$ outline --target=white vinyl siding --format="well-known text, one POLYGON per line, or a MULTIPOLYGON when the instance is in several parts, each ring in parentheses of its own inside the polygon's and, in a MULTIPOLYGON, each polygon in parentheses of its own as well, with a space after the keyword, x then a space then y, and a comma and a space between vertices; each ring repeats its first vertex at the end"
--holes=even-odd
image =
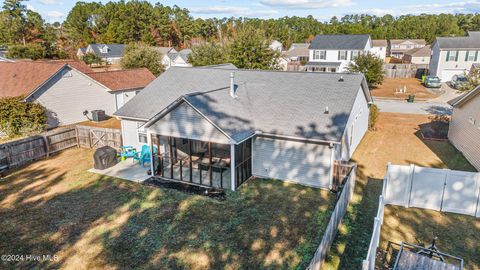
POLYGON ((70 70, 67 66, 66 70, 58 74, 38 91, 28 100, 35 100, 41 104, 47 109, 48 125, 51 128, 60 125, 64 125, 71 124, 87 120, 83 113, 84 111, 88 111, 90 116, 91 110, 105 110, 106 115, 111 115, 116 111, 115 96, 107 91, 107 89, 94 82, 93 80, 75 70, 70 70))
POLYGON ((148 133, 155 133, 160 135, 199 140, 226 144, 230 144, 230 140, 218 129, 214 125, 208 121, 187 103, 182 103, 179 105, 148 128, 148 133))
POLYGON ((454 146, 463 153, 473 166, 480 170, 480 112, 480 94, 458 107, 454 107, 452 117, 450 124, 448 137, 454 146))
POLYGON ((146 144, 146 141, 145 143, 141 143, 139 139, 139 132, 137 129, 138 126, 140 126, 146 122, 142 122, 134 120, 123 119, 121 120, 122 136, 122 142, 124 146, 132 146, 136 148, 138 150, 140 150, 142 145, 146 144))
POLYGON ((329 188, 330 182, 331 161, 333 148, 323 144, 316 144, 287 140, 262 137, 255 137, 253 141, 253 154, 252 152, 253 174, 258 177, 270 178, 289 181, 309 186, 324 188, 329 188))

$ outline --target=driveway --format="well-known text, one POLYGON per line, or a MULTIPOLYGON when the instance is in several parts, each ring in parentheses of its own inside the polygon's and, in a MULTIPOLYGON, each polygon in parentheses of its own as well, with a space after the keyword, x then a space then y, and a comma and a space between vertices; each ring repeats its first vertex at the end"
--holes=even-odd
POLYGON ((402 100, 398 101, 394 100, 380 100, 376 99, 374 102, 379 108, 381 112, 403 113, 408 114, 417 114, 428 115, 432 114, 437 115, 451 115, 452 111, 451 106, 446 103, 442 102, 419 102, 409 103, 402 100))

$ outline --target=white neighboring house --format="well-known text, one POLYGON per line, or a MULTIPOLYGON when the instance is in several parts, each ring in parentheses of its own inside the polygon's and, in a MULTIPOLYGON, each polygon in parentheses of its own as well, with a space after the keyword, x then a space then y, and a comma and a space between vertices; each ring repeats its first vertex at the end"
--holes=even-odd
POLYGON ((275 51, 279 51, 279 52, 283 51, 283 47, 282 43, 276 40, 273 40, 269 46, 270 49, 275 51))
POLYGON ((169 56, 167 55, 170 53, 178 53, 175 49, 174 47, 153 47, 154 49, 160 53, 162 58, 161 62, 165 69, 166 70, 170 67, 171 63, 171 60, 169 56))
POLYGON ((415 48, 420 48, 426 46, 426 41, 423 39, 393 39, 389 41, 389 53, 391 57, 396 57, 394 58, 402 59, 405 52, 415 48))
POLYGON ((3 50, 0 50, 0 62, 13 62, 15 61, 6 57, 7 52, 3 50))
POLYGON ((371 53, 373 54, 385 62, 387 52, 388 44, 387 40, 372 40, 372 46, 371 53))
POLYGON ((169 68, 174 66, 187 67, 192 67, 192 66, 189 62, 189 56, 192 52, 192 50, 190 49, 184 49, 180 51, 176 51, 175 49, 171 48, 168 52, 163 54, 162 63, 164 67, 165 70, 169 69, 169 68))
POLYGON ((473 90, 462 95, 448 102, 453 108, 452 116, 449 127, 448 137, 451 142, 470 162, 476 169, 480 171, 480 108, 480 87, 478 87, 473 90))
POLYGON ((307 64, 307 71, 314 72, 318 71, 323 72, 345 72, 347 67, 353 60, 358 55, 370 52, 372 48, 372 44, 370 35, 317 35, 311 43, 309 47, 310 52, 309 61, 307 64))
POLYGON ((473 64, 480 62, 480 59, 478 53, 480 49, 480 32, 476 32, 470 31, 466 37, 437 37, 432 46, 431 61, 430 59, 429 71, 430 75, 439 77, 442 82, 450 81, 454 75, 464 74, 469 72, 473 64))
POLYGON ((43 62, 30 61, 10 63, 0 62, 0 97, 11 97, 24 96, 25 101, 41 103, 47 110, 47 123, 49 128, 76 123, 87 120, 88 114, 93 110, 104 110, 107 115, 112 115, 120 105, 117 101, 117 94, 130 90, 138 91, 156 78, 147 70, 134 70, 128 74, 117 72, 103 72, 95 74, 82 62, 69 61, 65 62, 43 62), (87 116, 83 115, 86 110, 87 116))
POLYGON ((124 52, 125 46, 124 44, 90 44, 85 48, 79 48, 77 51, 77 56, 80 60, 86 53, 92 53, 99 57, 108 64, 120 64, 120 62, 124 52))
POLYGON ((334 162, 349 160, 368 128, 369 104, 372 98, 364 77, 360 74, 289 72, 232 69, 228 64, 226 69, 219 65, 212 67, 198 67, 188 68, 172 67, 147 86, 143 91, 114 114, 121 119, 123 143, 137 147, 147 144, 156 147, 159 161, 151 165, 152 176, 166 178, 203 185, 226 188, 234 190, 250 177, 273 178, 326 189, 332 188, 334 162), (209 171, 210 175, 201 173, 209 171))

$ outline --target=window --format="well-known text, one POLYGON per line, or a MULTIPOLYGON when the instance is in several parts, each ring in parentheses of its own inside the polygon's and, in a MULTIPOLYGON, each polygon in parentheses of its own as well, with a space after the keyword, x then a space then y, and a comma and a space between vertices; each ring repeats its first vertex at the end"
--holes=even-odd
POLYGON ((353 60, 357 57, 359 56, 359 51, 352 51, 351 54, 351 59, 353 60))
POLYGON ((338 60, 347 60, 347 51, 339 51, 338 58, 338 60))
POLYGON ((315 50, 314 53, 314 60, 325 60, 326 58, 326 51, 315 50))
POLYGON ((336 72, 336 68, 331 68, 330 71, 334 73, 336 72))
POLYGON ((446 61, 448 62, 451 61, 457 61, 458 57, 458 51, 447 51, 446 61))
POLYGON ((466 51, 466 54, 465 61, 476 61, 477 56, 478 52, 476 51, 466 51))
POLYGON ((145 123, 143 122, 137 122, 136 124, 137 128, 138 140, 139 143, 148 143, 147 133, 145 131, 142 127, 145 123))

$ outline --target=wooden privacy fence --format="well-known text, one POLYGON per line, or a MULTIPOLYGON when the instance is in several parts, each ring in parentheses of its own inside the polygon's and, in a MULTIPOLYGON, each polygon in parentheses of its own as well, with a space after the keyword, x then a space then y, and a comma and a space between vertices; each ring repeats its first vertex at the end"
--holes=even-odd
POLYGON ((25 164, 48 156, 68 148, 75 147, 98 148, 106 145, 118 148, 122 146, 121 133, 120 129, 110 129, 82 126, 74 126, 54 130, 22 139, 0 144, 0 171, 20 166, 25 164))
POLYGON ((355 163, 343 163, 339 161, 334 161, 333 177, 333 181, 332 190, 337 191, 338 191, 339 187, 343 184, 350 173, 356 165, 355 163))
POLYGON ((327 256, 327 254, 332 244, 343 218, 346 213, 348 205, 353 197, 355 184, 356 180, 356 165, 351 170, 349 174, 331 217, 324 234, 321 242, 315 253, 313 258, 307 268, 309 270, 319 270, 324 262, 327 256))
POLYGON ((385 77, 388 78, 421 78, 422 75, 425 75, 428 68, 428 65, 405 64, 385 64, 384 67, 385 77))
POLYGON ((445 169, 438 169, 421 167, 413 165, 408 166, 394 165, 389 164, 387 168, 387 174, 385 180, 385 189, 384 198, 386 204, 392 204, 407 207, 415 207, 447 212, 456 213, 480 217, 480 173, 468 172, 445 169))

